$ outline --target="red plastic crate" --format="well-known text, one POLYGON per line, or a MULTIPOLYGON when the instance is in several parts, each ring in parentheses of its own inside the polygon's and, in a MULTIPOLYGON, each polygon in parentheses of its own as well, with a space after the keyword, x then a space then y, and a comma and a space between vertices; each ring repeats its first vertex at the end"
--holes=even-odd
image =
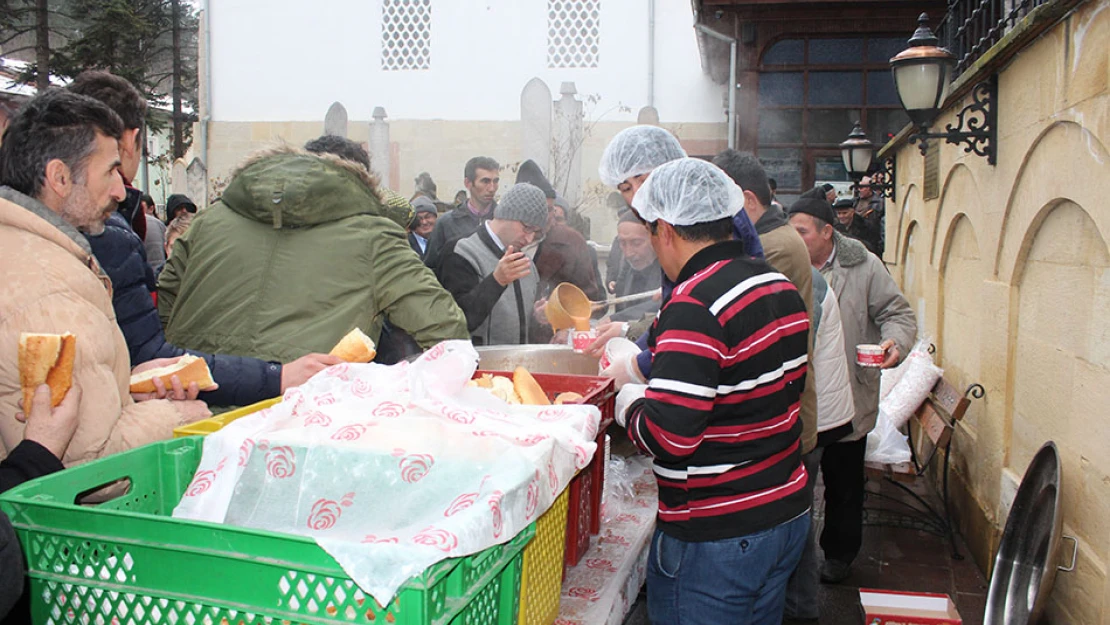
POLYGON ((575 566, 589 549, 591 538, 590 528, 591 520, 599 510, 599 503, 593 478, 592 466, 601 460, 596 455, 592 462, 573 479, 569 487, 569 506, 567 520, 565 559, 566 566, 575 566))
MULTIPOLYGON (((601 413, 601 419, 596 440, 597 446, 593 459, 570 484, 570 512, 568 516, 566 562, 570 565, 575 565, 588 548, 590 535, 600 533, 601 501, 604 485, 604 443, 605 431, 614 419, 616 393, 613 380, 605 377, 562 374, 552 374, 534 373, 533 376, 551 400, 562 392, 577 392, 585 398, 582 402, 598 406, 601 413), (580 525, 575 522, 576 517, 585 520, 580 525)), ((512 377, 512 372, 479 370, 475 372, 474 378, 486 374, 512 377)))

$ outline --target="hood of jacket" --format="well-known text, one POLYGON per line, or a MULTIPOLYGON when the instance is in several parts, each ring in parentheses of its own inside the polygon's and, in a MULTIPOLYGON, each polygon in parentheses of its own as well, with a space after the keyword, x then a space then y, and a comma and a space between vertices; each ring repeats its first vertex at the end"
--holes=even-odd
POLYGON ((868 253, 870 253, 864 245, 855 239, 846 236, 838 232, 834 232, 834 239, 836 247, 836 257, 839 264, 844 267, 849 267, 858 265, 865 261, 868 253))
POLYGON ((764 213, 754 225, 758 234, 763 235, 769 232, 785 225, 789 225, 788 219, 784 211, 772 205, 767 207, 764 213))
POLYGON ((407 227, 411 213, 385 206, 377 190, 377 177, 358 165, 329 154, 314 154, 288 146, 279 146, 255 154, 236 170, 220 201, 232 211, 252 220, 273 225, 275 229, 304 227, 337 221, 354 215, 365 214, 387 217, 403 228, 407 227))

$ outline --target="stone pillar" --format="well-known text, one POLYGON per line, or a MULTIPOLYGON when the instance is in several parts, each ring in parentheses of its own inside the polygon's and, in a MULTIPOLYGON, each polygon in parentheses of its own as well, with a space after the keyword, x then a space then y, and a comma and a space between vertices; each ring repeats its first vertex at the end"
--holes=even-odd
POLYGON ((347 111, 343 105, 339 102, 335 102, 329 107, 324 120, 324 135, 333 135, 346 138, 348 135, 348 116, 347 111))
POLYGON ((183 159, 179 158, 173 161, 171 172, 171 194, 188 194, 187 166, 183 159))
POLYGON ((637 125, 648 125, 659 126, 659 114, 656 108, 652 106, 645 106, 639 110, 637 118, 637 125))
POLYGON ((552 145, 552 115, 553 103, 551 93, 546 84, 540 78, 533 78, 525 86, 521 94, 521 160, 533 159, 543 172, 550 172, 552 145))
POLYGON ((553 161, 551 171, 552 181, 556 189, 572 207, 577 207, 581 200, 581 154, 584 140, 583 125, 583 104, 575 97, 576 91, 574 82, 562 82, 560 90, 561 97, 555 104, 555 119, 553 161))
POLYGON ((373 119, 370 124, 369 149, 371 160, 371 169, 378 174, 381 180, 388 181, 390 177, 391 167, 391 160, 389 124, 385 119, 387 115, 385 109, 379 106, 374 108, 372 115, 373 119))
POLYGON ((208 178, 206 166, 199 158, 194 158, 187 168, 186 173, 187 189, 186 193, 200 209, 208 206, 208 178))

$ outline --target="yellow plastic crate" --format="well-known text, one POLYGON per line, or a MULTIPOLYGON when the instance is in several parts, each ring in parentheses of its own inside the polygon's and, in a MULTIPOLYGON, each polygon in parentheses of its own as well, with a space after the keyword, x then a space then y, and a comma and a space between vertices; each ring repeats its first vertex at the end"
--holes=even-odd
POLYGON ((279 403, 283 398, 277 397, 217 415, 188 425, 175 428, 174 433, 174 438, 179 438, 198 435, 203 436, 216 432, 235 420, 253 413, 263 410, 279 403))
POLYGON ((518 625, 551 625, 558 617, 563 575, 564 556, 569 494, 569 487, 559 495, 550 509, 537 520, 535 537, 524 549, 518 625))

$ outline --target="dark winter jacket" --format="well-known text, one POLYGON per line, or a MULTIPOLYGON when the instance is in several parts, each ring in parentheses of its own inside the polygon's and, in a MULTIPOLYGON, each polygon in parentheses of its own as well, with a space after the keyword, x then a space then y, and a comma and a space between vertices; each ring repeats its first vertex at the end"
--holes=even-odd
POLYGON ((404 229, 412 220, 412 207, 381 202, 375 177, 362 166, 329 154, 315 154, 282 146, 251 157, 235 174, 220 200, 197 215, 188 231, 179 238, 159 279, 159 311, 171 340, 193 348, 250 355, 285 362, 315 352, 327 353, 350 330, 357 327, 377 342, 385 318, 410 335, 425 349, 444 340, 467 338, 464 313, 408 245, 404 229))
MULTIPOLYGON (((0 623, 30 622, 24 588, 24 565, 19 543, 9 518, 0 510, 0 623), (11 611, 22 596, 23 600, 15 613, 11 611)), ((45 448, 33 441, 25 440, 14 448, 8 456, 0 462, 0 493, 38 477, 59 471, 64 468, 60 460, 45 448)))
MULTIPOLYGON (((102 235, 86 235, 94 255, 113 284, 112 302, 118 324, 126 340, 132 366, 155 359, 181 356, 188 352, 167 342, 158 313, 151 296, 155 288, 155 275, 146 258, 144 244, 117 211, 110 217, 102 235)), ((189 351, 206 360, 219 389, 210 393, 202 393, 200 398, 216 406, 240 406, 280 395, 281 365, 250 358, 189 351)))
POLYGON ((841 233, 859 241, 871 252, 881 257, 880 239, 880 235, 877 222, 873 222, 856 213, 851 221, 846 227, 838 221, 835 225, 836 230, 841 233))
MULTIPOLYGON (((615 298, 630 295, 660 288, 662 272, 657 259, 642 270, 637 270, 622 259, 624 265, 616 281, 615 298)), ((638 320, 647 315, 657 314, 660 308, 660 300, 650 299, 644 301, 619 304, 615 305, 615 312, 609 317, 613 321, 633 321, 638 320)))
POLYGON ((477 345, 523 344, 528 342, 532 316, 538 282, 534 265, 530 274, 504 287, 492 275, 504 251, 491 237, 486 227, 480 227, 473 235, 448 243, 441 261, 439 278, 446 289, 450 292, 465 314, 472 342, 477 345))
POLYGON ((590 300, 604 300, 605 296, 602 286, 597 283, 598 269, 589 245, 583 236, 572 228, 562 225, 555 225, 548 232, 543 241, 539 244, 534 260, 539 275, 541 292, 550 293, 559 283, 568 282, 580 288, 590 300))
POLYGON ((429 238, 424 258, 425 264, 434 270, 438 270, 442 252, 449 242, 466 237, 474 233, 482 222, 487 219, 492 218, 496 203, 492 203, 485 215, 480 217, 473 214, 469 209, 468 202, 464 202, 438 218, 434 229, 429 238))

